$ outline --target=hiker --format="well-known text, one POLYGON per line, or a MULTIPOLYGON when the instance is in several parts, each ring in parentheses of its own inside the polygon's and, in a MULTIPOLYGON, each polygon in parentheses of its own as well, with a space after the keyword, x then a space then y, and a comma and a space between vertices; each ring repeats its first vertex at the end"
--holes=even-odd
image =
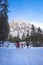
POLYGON ((20 44, 18 43, 16 43, 16 47, 19 48, 20 46, 20 44))
POLYGON ((23 48, 23 44, 21 44, 21 48, 23 48))
POLYGON ((29 43, 27 42, 26 44, 28 49, 29 43))

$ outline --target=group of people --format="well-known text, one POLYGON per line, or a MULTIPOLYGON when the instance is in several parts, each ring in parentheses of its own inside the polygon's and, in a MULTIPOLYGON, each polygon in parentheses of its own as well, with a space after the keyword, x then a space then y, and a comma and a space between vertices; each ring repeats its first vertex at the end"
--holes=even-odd
POLYGON ((16 42, 16 47, 19 48, 20 48, 20 45, 22 49, 23 48, 23 44, 17 43, 16 42))
POLYGON ((28 48, 29 46, 29 44, 25 44, 21 43, 20 45, 20 43, 16 43, 16 47, 19 48, 25 48, 23 47, 28 48))

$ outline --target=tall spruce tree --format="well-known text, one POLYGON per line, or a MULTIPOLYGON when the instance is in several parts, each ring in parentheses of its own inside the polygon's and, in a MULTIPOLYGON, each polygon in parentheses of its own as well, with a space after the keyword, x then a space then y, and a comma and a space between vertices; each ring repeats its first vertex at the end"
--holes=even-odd
POLYGON ((31 32, 31 40, 33 43, 33 47, 36 43, 36 29, 34 25, 32 23, 31 32))
POLYGON ((39 41, 38 45, 40 46, 41 45, 42 37, 42 31, 40 27, 38 27, 37 30, 37 40, 39 41))
POLYGON ((8 38, 9 32, 10 28, 9 30, 8 18, 7 14, 8 10, 8 4, 7 0, 0 0, 0 41, 6 41, 8 38))

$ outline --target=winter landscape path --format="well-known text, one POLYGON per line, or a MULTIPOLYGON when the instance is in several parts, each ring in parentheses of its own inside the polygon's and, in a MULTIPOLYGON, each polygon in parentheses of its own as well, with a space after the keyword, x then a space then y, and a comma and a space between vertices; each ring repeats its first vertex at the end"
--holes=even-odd
POLYGON ((10 48, 0 48, 0 65, 43 65, 43 47, 38 47, 40 48, 36 47, 38 48, 33 47, 35 48, 31 47, 33 48, 22 49, 18 49, 10 48))

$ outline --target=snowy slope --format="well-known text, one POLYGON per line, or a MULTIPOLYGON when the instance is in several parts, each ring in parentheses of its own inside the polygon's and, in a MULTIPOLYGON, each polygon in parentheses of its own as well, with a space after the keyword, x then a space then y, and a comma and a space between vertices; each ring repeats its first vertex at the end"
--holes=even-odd
POLYGON ((5 47, 12 48, 16 49, 15 43, 12 43, 8 41, 4 41, 4 44, 2 44, 1 42, 0 47, 5 47))
POLYGON ((43 65, 43 47, 39 47, 38 49, 38 47, 36 48, 34 47, 35 48, 31 47, 33 48, 21 49, 17 49, 9 48, 11 49, 7 48, 1 48, 0 46, 0 65, 43 65))

